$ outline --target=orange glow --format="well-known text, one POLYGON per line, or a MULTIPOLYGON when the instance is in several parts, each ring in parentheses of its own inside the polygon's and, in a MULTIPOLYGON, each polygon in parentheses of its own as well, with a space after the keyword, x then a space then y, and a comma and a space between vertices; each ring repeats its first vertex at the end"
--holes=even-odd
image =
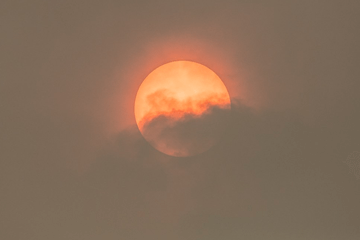
POLYGON ((230 107, 230 98, 227 89, 219 77, 210 69, 200 64, 189 61, 178 61, 165 64, 159 67, 149 74, 143 82, 138 90, 135 102, 135 119, 141 132, 145 123, 150 121, 158 116, 163 115, 171 118, 175 120, 181 119, 186 114, 190 114, 194 116, 199 116, 206 112, 211 107, 215 106, 225 108, 230 107))

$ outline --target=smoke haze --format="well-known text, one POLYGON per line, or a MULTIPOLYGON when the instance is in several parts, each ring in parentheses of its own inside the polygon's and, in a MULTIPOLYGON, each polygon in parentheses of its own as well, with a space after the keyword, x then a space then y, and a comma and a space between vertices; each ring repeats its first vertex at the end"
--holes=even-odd
POLYGON ((0 4, 0 239, 33 240, 57 239, 190 240, 245 239, 250 240, 295 239, 357 240, 360 236, 360 184, 359 180, 360 122, 359 42, 360 2, 351 0, 305 1, 268 0, 250 1, 131 1, 93 0, 35 1, 3 0, 0 4), (178 59, 198 62, 214 70, 225 83, 232 98, 232 108, 226 130, 219 143, 204 153, 186 158, 177 158, 162 154, 145 141, 136 126, 133 111, 136 91, 149 72, 164 63, 178 59))

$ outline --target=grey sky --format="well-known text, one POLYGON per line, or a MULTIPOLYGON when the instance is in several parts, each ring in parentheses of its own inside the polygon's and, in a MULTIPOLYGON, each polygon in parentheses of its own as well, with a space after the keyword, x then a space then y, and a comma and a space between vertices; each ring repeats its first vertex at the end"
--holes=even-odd
POLYGON ((346 164, 349 157, 360 151, 360 50, 359 43, 360 1, 286 1, 282 0, 252 1, 95 1, 91 0, 31 1, 2 0, 0 7, 0 238, 12 240, 72 239, 173 240, 276 240, 280 239, 303 240, 354 240, 360 238, 360 185, 356 163, 346 164), (188 158, 173 158, 156 151, 141 136, 134 124, 133 103, 137 89, 146 75, 155 67, 178 57, 197 61, 214 69, 228 86, 233 102, 233 109, 228 131, 219 144, 204 154, 188 158))

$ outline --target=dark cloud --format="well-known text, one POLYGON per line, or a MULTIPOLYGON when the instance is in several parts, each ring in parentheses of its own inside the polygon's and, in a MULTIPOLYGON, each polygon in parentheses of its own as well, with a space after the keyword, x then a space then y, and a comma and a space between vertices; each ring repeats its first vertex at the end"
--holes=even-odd
POLYGON ((216 106, 210 106, 204 113, 198 116, 194 114, 190 113, 185 114, 179 119, 176 117, 164 115, 160 115, 145 123, 143 127, 143 135, 155 148, 165 153, 175 156, 184 157, 198 154, 207 150, 217 142, 225 133, 225 129, 228 128, 228 123, 230 111, 230 108, 224 108, 216 106))
POLYGON ((53 239, 157 239, 192 240, 233 239, 345 239, 352 240, 359 239, 360 184, 356 177, 356 152, 360 150, 359 74, 359 1, 286 1, 282 0, 252 1, 92 1, 73 0, 57 1, 30 1, 4 0, 0 8, 0 133, 0 239, 32 240, 53 239), (134 125, 133 104, 137 89, 148 73, 161 64, 177 58, 198 61, 214 70, 225 82, 231 95, 242 99, 238 103, 234 98, 228 130, 217 144, 204 153, 186 158, 171 157, 156 151, 142 136, 134 125), (214 60, 230 62, 229 69, 219 67, 214 60), (166 52, 176 45, 175 54, 166 52), (166 51, 156 48, 164 43, 166 51))
MULTIPOLYGON (((8 237, 41 239, 51 235, 54 240, 72 236, 85 236, 90 239, 105 238, 114 239, 120 237, 128 239, 141 239, 145 236, 149 239, 213 239, 225 236, 229 239, 237 239, 240 235, 251 239, 291 237, 299 236, 338 239, 345 235, 358 235, 358 224, 360 192, 359 185, 340 158, 349 148, 339 146, 340 140, 330 132, 303 123, 292 113, 271 111, 258 113, 234 100, 229 119, 218 124, 226 124, 227 130, 217 145, 202 154, 186 158, 173 157, 160 153, 144 140, 136 126, 127 129, 108 141, 107 145, 98 152, 96 159, 86 171, 79 175, 72 173, 68 169, 46 163, 49 159, 41 159, 34 162, 11 164, 6 169, 7 176, 2 176, 2 235, 8 237)), ((198 120, 189 119, 190 127, 200 122, 204 128, 214 127, 212 122, 205 117, 198 120)), ((178 138, 188 138, 185 131, 178 138)), ((225 113, 220 109, 212 109, 220 113, 225 113)))

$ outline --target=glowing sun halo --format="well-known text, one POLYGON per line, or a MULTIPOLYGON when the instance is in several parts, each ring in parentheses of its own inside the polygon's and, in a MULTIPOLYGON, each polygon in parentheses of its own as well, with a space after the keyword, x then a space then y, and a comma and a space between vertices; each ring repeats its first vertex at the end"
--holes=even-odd
MULTIPOLYGON (((153 146, 160 151, 166 154, 176 156, 188 156, 197 154, 205 151, 213 145, 216 139, 214 125, 216 121, 220 121, 218 117, 212 117, 214 109, 221 110, 225 110, 230 108, 230 98, 227 89, 221 80, 212 70, 198 63, 187 61, 178 61, 165 64, 156 69, 148 75, 139 88, 135 101, 135 118, 140 131, 146 140, 153 146), (213 123, 208 126, 200 123, 203 121, 213 123), (212 119, 210 122, 202 118, 212 119)), ((217 115, 220 111, 215 111, 217 115)))

